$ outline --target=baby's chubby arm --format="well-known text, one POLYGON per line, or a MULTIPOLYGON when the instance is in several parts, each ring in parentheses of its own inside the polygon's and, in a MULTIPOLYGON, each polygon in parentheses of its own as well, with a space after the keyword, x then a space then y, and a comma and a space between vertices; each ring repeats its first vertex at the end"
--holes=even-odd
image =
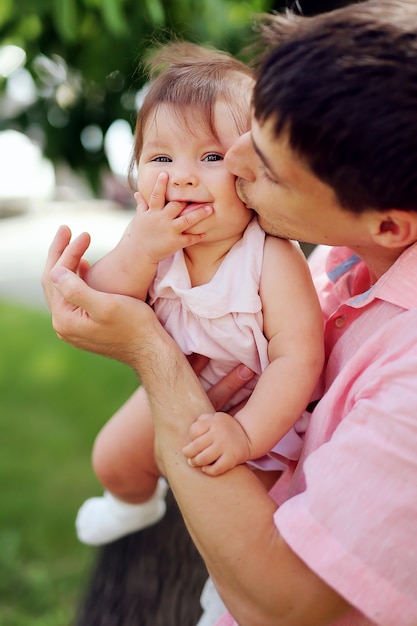
POLYGON ((158 177, 148 203, 139 192, 135 193, 137 204, 136 213, 115 248, 89 268, 84 278, 89 285, 97 290, 131 296, 146 300, 148 289, 155 275, 158 263, 180 249, 197 243, 204 237, 204 233, 191 234, 186 231, 203 220, 213 211, 211 207, 202 206, 181 216, 181 214, 187 203, 181 202, 165 202, 168 179, 167 173, 161 173, 158 177))
POLYGON ((318 381, 324 363, 323 325, 321 311, 307 264, 299 248, 290 242, 267 236, 260 291, 263 306, 264 324, 264 333, 269 341, 268 348, 270 363, 261 376, 251 396, 244 407, 233 416, 222 413, 200 416, 190 428, 191 442, 182 450, 191 465, 201 467, 206 474, 219 475, 238 464, 265 455, 290 430, 307 406, 318 381))
POLYGON ((251 454, 251 443, 245 430, 237 419, 224 412, 217 412, 213 414, 203 414, 192 424, 189 431, 191 440, 182 450, 190 465, 201 468, 204 472, 210 475, 219 475, 248 460, 251 454))

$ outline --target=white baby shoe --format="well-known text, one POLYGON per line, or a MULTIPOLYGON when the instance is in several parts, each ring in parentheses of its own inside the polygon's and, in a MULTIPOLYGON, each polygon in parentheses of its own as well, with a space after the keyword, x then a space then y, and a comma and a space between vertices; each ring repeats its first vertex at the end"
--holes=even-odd
POLYGON ((142 529, 157 522, 164 516, 166 509, 165 496, 169 486, 162 476, 158 481, 156 489, 152 497, 145 502, 138 504, 129 504, 118 499, 109 492, 105 492, 103 496, 91 498, 85 501, 79 510, 75 522, 78 539, 83 543, 90 545, 100 545, 112 542, 124 536, 142 529))

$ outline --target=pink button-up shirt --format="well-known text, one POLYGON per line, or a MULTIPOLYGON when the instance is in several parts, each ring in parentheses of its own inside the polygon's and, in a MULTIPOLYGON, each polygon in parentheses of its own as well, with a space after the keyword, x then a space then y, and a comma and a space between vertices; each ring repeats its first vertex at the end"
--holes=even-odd
MULTIPOLYGON (((384 626, 415 626, 417 622, 417 243, 402 254, 395 264, 370 288, 368 270, 355 254, 344 248, 319 248, 313 255, 311 263, 324 313, 327 362, 323 382, 323 395, 311 416, 300 461, 291 466, 270 493, 280 506, 275 514, 275 523, 287 543, 302 560, 355 608, 332 626, 362 626, 373 624, 384 626)), ((228 615, 219 624, 235 624, 228 615)))

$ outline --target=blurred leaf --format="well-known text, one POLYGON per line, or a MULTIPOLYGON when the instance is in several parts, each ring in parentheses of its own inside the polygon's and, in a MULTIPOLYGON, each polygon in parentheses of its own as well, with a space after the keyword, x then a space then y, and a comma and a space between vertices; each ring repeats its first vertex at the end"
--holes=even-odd
POLYGON ((19 31, 24 40, 28 41, 32 41, 40 37, 42 30, 42 22, 39 16, 34 14, 30 14, 21 18, 19 25, 19 31))
POLYGON ((4 24, 10 20, 13 14, 13 0, 2 0, 0 3, 0 27, 4 24))
POLYGON ((127 23, 119 0, 102 0, 101 7, 104 21, 110 33, 112 33, 117 36, 127 32, 127 23))
POLYGON ((165 15, 164 8, 160 0, 145 0, 148 12, 152 21, 155 25, 160 26, 164 24, 165 20, 165 15))
POLYGON ((56 27, 62 38, 65 41, 71 42, 76 40, 77 30, 77 8, 74 0, 54 0, 54 14, 56 27))
POLYGON ((52 7, 51 0, 15 0, 15 4, 18 13, 22 15, 24 14, 35 13, 40 15, 44 15, 50 12, 52 7))

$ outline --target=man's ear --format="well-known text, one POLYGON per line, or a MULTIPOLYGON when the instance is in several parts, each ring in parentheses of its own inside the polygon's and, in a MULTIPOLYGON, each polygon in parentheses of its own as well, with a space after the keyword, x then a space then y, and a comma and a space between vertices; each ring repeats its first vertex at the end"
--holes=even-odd
POLYGON ((374 213, 373 236, 375 243, 383 247, 390 248, 405 248, 417 241, 417 211, 408 211, 396 209, 374 213))

